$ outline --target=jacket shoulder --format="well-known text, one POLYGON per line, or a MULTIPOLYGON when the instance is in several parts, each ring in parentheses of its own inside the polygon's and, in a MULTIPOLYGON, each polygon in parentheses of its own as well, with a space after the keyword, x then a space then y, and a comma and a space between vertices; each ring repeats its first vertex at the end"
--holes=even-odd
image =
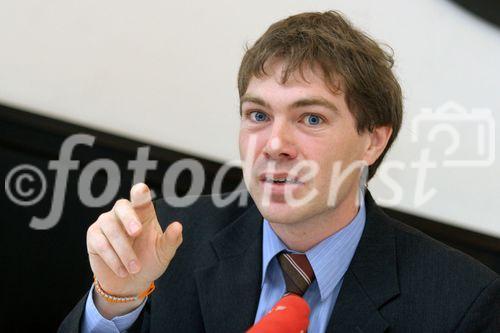
MULTIPOLYGON (((487 316, 494 316, 494 308, 499 306, 500 297, 499 278, 498 274, 470 256, 440 242, 421 232, 394 219, 390 219, 389 223, 393 226, 395 235, 401 301, 406 305, 419 304, 419 308, 423 311, 419 317, 446 317, 450 322, 455 324, 468 317, 479 308, 483 309, 481 313, 486 325, 493 323, 493 319, 487 320, 487 316)), ((416 311, 415 307, 409 307, 407 311, 416 311)))
MULTIPOLYGON (((459 276, 462 281, 466 281, 479 286, 486 286, 499 275, 477 260, 466 254, 435 239, 424 233, 393 218, 389 218, 388 222, 394 228, 398 255, 405 262, 414 269, 422 272, 422 274, 433 274, 434 276, 454 278, 459 276)), ((418 274, 416 270, 413 274, 418 274)), ((407 268, 411 271, 411 267, 407 268)))
POLYGON ((500 280, 499 275, 472 257, 437 240, 414 228, 409 226, 398 220, 388 217, 384 221, 393 227, 400 294, 397 300, 387 306, 384 311, 389 317, 396 313, 404 313, 407 318, 406 325, 411 322, 422 327, 424 331, 440 327, 445 331, 474 331, 481 326, 480 331, 490 332, 489 327, 498 327, 497 317, 500 299, 500 280), (461 330, 465 327, 474 329, 461 330))

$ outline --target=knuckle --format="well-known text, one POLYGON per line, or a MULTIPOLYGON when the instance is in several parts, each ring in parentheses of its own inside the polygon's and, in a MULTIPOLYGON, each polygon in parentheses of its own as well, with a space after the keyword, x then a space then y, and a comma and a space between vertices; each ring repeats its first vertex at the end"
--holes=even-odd
POLYGON ((101 213, 96 221, 96 222, 101 224, 107 222, 105 221, 109 220, 110 216, 111 216, 110 212, 104 212, 106 213, 101 213))
POLYGON ((120 199, 119 199, 115 202, 114 209, 115 209, 126 206, 127 205, 129 201, 127 199, 123 198, 120 199))

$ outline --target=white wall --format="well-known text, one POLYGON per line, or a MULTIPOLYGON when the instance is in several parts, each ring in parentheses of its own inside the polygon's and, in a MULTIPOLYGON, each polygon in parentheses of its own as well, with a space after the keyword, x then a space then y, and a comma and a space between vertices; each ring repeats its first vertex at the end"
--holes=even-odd
MULTIPOLYGON (((393 169, 388 172, 402 190, 402 199, 391 202, 395 187, 379 176, 370 184, 380 202, 400 209, 500 237, 500 220, 498 216, 500 162, 498 158, 479 167, 443 167, 443 161, 453 159, 443 153, 452 141, 443 133, 432 144, 424 139, 427 132, 419 132, 421 141, 411 142, 412 122, 423 108, 436 108, 448 101, 456 102, 469 112, 472 108, 488 108, 493 112, 492 119, 499 125, 500 31, 444 0, 396 1, 157 1, 67 1, 4 0, 0 4, 0 102, 36 111, 42 114, 223 161, 237 158, 238 106, 236 76, 245 43, 254 41, 272 22, 301 11, 336 9, 343 11, 351 20, 377 39, 392 46, 396 55, 396 70, 405 91, 405 120, 398 141, 388 157, 389 166, 397 160, 402 170, 393 169), (430 158, 436 161, 436 168, 428 170, 423 190, 435 189, 434 195, 427 201, 417 195, 417 171, 411 163, 419 160, 422 151, 431 146, 430 158)), ((476 132, 478 122, 468 121, 458 124, 463 139, 455 155, 462 159, 477 160, 476 132)), ((486 154, 478 158, 487 160, 489 140, 485 140, 486 154)), ((498 146, 500 138, 498 134, 492 141, 498 146)), ((482 127, 488 136, 488 127, 482 127)))

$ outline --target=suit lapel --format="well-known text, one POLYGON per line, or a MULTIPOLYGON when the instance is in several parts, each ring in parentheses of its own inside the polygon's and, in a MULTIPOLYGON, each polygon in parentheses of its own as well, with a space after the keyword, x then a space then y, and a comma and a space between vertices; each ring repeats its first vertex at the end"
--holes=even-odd
POLYGON ((204 324, 206 332, 243 332, 253 324, 258 304, 260 294, 262 251, 262 216, 253 204, 240 218, 216 235, 212 242, 212 247, 216 254, 217 259, 203 268, 195 272, 196 281, 204 324))
POLYGON ((399 294, 399 284, 397 272, 397 263, 395 238, 393 229, 388 221, 389 217, 378 207, 368 191, 366 191, 365 202, 367 213, 365 227, 359 244, 349 268, 344 277, 343 283, 328 326, 327 332, 384 332, 389 326, 379 311, 381 307, 399 294))

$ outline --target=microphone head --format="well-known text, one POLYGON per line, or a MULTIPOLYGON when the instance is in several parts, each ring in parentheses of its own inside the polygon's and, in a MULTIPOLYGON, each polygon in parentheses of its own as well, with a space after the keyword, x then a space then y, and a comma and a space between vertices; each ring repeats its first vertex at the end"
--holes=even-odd
POLYGON ((306 301, 300 296, 293 294, 289 294, 280 299, 271 310, 271 311, 267 314, 246 333, 291 333, 305 333, 309 324, 309 320, 310 308, 306 301))

